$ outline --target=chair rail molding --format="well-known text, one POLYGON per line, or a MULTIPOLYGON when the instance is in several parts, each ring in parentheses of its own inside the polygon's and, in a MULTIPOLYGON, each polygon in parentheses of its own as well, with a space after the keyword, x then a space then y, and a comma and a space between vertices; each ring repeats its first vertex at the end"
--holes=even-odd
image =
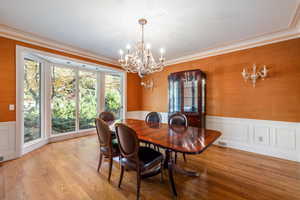
MULTIPOLYGON (((263 120, 240 118, 221 117, 213 116, 206 116, 206 128, 221 131, 222 135, 214 144, 251 152, 275 157, 295 161, 300 162, 300 123, 292 122, 273 121, 269 120, 263 120)), ((126 114, 127 118, 138 119, 145 119, 145 116, 151 111, 131 111, 126 114)), ((163 123, 167 123, 168 116, 168 112, 161 112, 163 123)))

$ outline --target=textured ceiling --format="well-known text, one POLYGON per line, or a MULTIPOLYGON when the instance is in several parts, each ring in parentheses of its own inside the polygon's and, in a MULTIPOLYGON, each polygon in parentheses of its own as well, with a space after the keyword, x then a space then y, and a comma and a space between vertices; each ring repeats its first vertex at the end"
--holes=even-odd
POLYGON ((154 53, 158 51, 161 46, 167 50, 167 59, 172 59, 196 53, 231 42, 242 40, 268 33, 275 32, 287 28, 295 13, 299 0, 293 0, 187 0, 105 0, 21 0, 0 0, 0 23, 53 40, 89 51, 101 56, 114 59, 118 59, 118 51, 121 47, 125 47, 128 42, 132 44, 137 41, 140 29, 137 20, 142 17, 146 17, 149 22, 145 28, 145 40, 151 44, 154 53))

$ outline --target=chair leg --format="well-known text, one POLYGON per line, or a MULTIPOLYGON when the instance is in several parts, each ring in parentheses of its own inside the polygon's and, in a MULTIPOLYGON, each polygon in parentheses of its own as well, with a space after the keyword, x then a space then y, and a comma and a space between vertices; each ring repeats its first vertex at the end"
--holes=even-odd
POLYGON ((125 167, 121 166, 121 171, 118 185, 119 189, 121 186, 122 181, 124 172, 124 168, 125 167))
POLYGON ((111 157, 110 155, 109 162, 109 170, 108 181, 110 182, 111 175, 112 171, 113 159, 112 155, 111 157))
POLYGON ((177 162, 177 152, 175 152, 175 165, 177 162))
POLYGON ((98 167, 97 171, 99 172, 101 167, 103 156, 101 152, 100 153, 99 162, 98 163, 98 167))
POLYGON ((186 163, 186 156, 184 152, 183 154, 183 158, 186 163))
POLYGON ((139 200, 140 193, 140 189, 141 179, 139 169, 137 172, 137 200, 139 200))
POLYGON ((164 166, 164 162, 162 159, 161 164, 161 174, 160 181, 162 184, 163 180, 163 172, 164 166))

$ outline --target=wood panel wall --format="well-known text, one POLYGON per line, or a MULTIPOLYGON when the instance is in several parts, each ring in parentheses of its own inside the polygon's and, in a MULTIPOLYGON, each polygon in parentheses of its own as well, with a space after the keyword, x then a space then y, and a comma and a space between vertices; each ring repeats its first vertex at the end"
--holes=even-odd
MULTIPOLYGON (((10 103, 11 104, 16 104, 16 45, 19 45, 39 50, 72 58, 94 63, 96 64, 109 66, 115 68, 120 68, 114 65, 101 62, 87 58, 58 51, 22 42, 2 37, 0 37, 0 122, 12 121, 16 121, 16 115, 15 111, 9 111, 8 107, 10 103)), ((135 85, 130 82, 137 80, 128 78, 129 85, 135 85)), ((132 102, 130 95, 127 100, 129 106, 132 106, 129 102, 132 102)), ((132 101, 134 102, 137 100, 135 99, 132 101)))
POLYGON ((217 116, 271 120, 296 122, 300 122, 300 38, 287 41, 281 42, 268 45, 202 59, 173 65, 165 68, 163 72, 156 73, 145 78, 154 80, 154 90, 142 89, 142 110, 168 112, 168 86, 167 77, 170 73, 180 71, 192 69, 202 69, 207 75, 207 115, 217 116), (251 84, 244 81, 241 75, 242 67, 251 66, 255 63, 259 66, 266 65, 270 70, 269 76, 265 81, 259 80, 255 89, 251 84))

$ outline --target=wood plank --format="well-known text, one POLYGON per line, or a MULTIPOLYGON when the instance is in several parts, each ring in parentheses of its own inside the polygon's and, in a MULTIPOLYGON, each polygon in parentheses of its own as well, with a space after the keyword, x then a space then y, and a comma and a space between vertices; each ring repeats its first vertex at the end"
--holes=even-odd
MULTIPOLYGON (((96 136, 88 136, 47 145, 16 160, 3 163, 0 169, 0 200, 35 200, 46 199, 71 200, 122 199, 136 199, 136 177, 134 172, 128 172, 124 174, 122 188, 118 190, 119 167, 117 162, 114 163, 111 183, 107 183, 108 164, 104 161, 100 174, 97 173, 98 153, 98 142, 96 136)), ((179 199, 206 199, 255 200, 295 200, 300 199, 300 163, 274 158, 228 148, 223 148, 212 146, 200 155, 189 155, 187 163, 184 163, 180 155, 178 165, 199 171, 201 175, 197 178, 185 176, 180 174, 175 174, 175 178, 179 199)), ((166 171, 163 183, 159 182, 159 176, 143 180, 141 186, 141 199, 153 199, 157 200, 172 199, 168 184, 166 171)))

